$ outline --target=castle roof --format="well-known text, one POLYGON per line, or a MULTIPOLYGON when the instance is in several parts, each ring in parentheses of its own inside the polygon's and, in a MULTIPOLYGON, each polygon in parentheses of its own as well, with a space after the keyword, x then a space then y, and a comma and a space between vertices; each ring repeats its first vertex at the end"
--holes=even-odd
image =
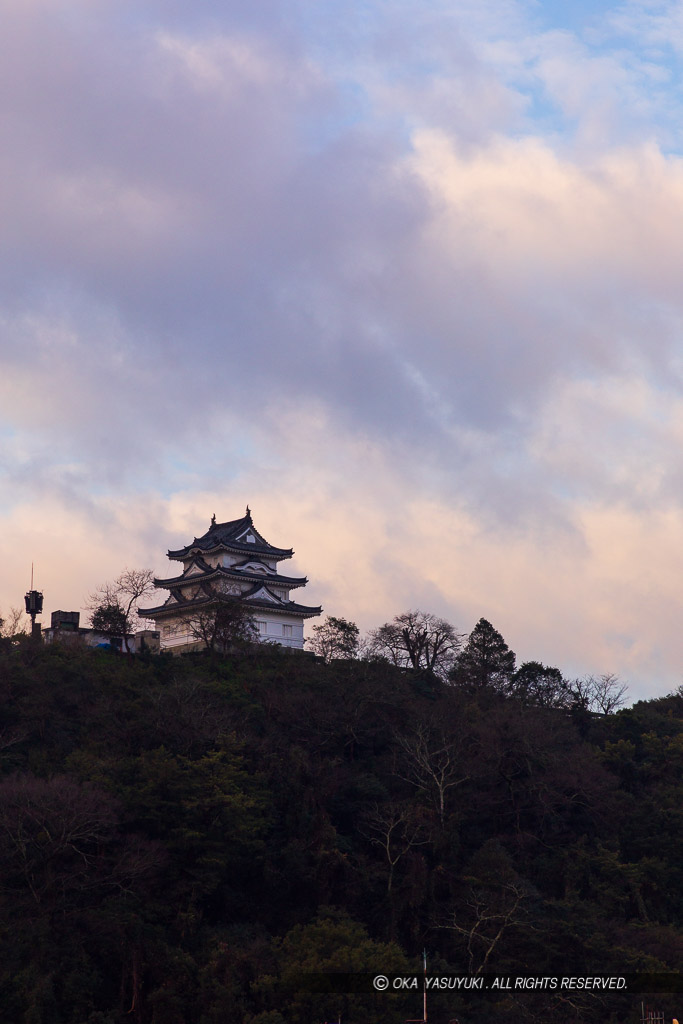
MULTIPOLYGON (((268 609, 275 614, 281 613, 306 618, 319 615, 322 610, 321 606, 314 607, 302 605, 292 601, 284 602, 263 583, 259 582, 247 592, 239 597, 249 607, 268 609)), ((178 590, 174 588, 166 602, 158 607, 137 609, 141 617, 162 618, 166 615, 177 615, 179 611, 191 612, 199 607, 217 604, 218 600, 215 594, 203 593, 189 600, 178 590)))
POLYGON ((198 583, 199 584, 223 578, 253 582, 269 580, 276 584, 292 589, 306 585, 308 581, 306 577, 290 577, 279 574, 273 569, 265 565, 257 558, 245 559, 240 563, 230 566, 210 566, 201 555, 195 555, 179 576, 163 579, 155 577, 154 582, 157 587, 169 589, 175 586, 198 583))
POLYGON ((216 523, 214 515, 208 531, 203 535, 181 549, 168 551, 168 558, 175 560, 184 560, 193 553, 206 553, 224 550, 253 555, 260 554, 272 560, 278 560, 292 557, 293 549, 281 549, 270 544, 254 527, 250 511, 247 507, 245 517, 224 523, 216 523))

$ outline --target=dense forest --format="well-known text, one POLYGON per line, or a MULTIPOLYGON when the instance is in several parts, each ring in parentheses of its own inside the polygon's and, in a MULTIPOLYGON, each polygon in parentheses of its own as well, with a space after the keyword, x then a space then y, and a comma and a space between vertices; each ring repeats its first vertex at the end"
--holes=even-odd
MULTIPOLYGON (((1 722, 0 727, 0 1008, 2 1020, 18 1024, 290 1024, 397 1022, 422 1016, 421 994, 318 993, 301 980, 308 974, 417 972, 426 948, 430 971, 556 976, 678 971, 683 958, 683 692, 599 715, 580 701, 543 701, 522 685, 509 690, 394 664, 386 657, 328 659, 253 644, 225 654, 127 656, 19 637, 0 641, 1 722)), ((525 991, 484 994, 444 992, 430 995, 430 1022, 623 1022, 639 1020, 640 995, 525 991)), ((654 1002, 670 1017, 681 1013, 682 995, 659 995, 654 1002)))

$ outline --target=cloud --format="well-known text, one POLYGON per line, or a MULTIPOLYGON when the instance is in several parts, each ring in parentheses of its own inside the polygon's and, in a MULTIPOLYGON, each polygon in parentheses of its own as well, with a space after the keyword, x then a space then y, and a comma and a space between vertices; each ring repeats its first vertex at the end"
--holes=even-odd
POLYGON ((608 18, 608 22, 618 31, 627 37, 635 37, 642 44, 680 51, 683 41, 683 8, 679 0, 627 0, 627 2, 615 5, 608 18))
MULTIPOLYGON (((661 501, 636 510, 624 503, 571 496, 566 508, 574 530, 564 530, 546 519, 541 530, 532 522, 490 525, 466 501, 445 500, 425 493, 417 471, 388 459, 385 450, 372 442, 340 438, 322 414, 298 413, 282 421, 287 450, 297 454, 283 465, 275 453, 246 461, 241 472, 223 484, 218 462, 215 480, 176 491, 166 499, 154 491, 121 497, 93 496, 87 505, 69 506, 59 493, 45 494, 43 503, 26 502, 6 516, 2 545, 5 579, 27 584, 30 559, 36 562, 36 582, 46 595, 45 623, 52 608, 81 608, 86 594, 127 565, 152 566, 162 578, 174 569, 164 553, 206 530, 211 514, 238 516, 249 501, 258 527, 273 543, 296 548, 291 570, 311 578, 302 598, 312 604, 321 602, 327 613, 347 616, 368 630, 407 608, 423 607, 443 615, 467 633, 482 614, 495 623, 522 660, 537 659, 560 666, 567 674, 616 671, 629 682, 634 696, 654 696, 679 684, 680 653, 676 623, 681 565, 681 510, 661 501)), ((1 608, 17 603, 21 593, 4 593, 1 608)))
POLYGON ((0 461, 5 575, 0 604, 17 603, 30 555, 41 566, 48 602, 72 603, 126 564, 158 564, 165 550, 199 531, 212 511, 228 519, 250 501, 267 536, 293 545, 327 610, 359 619, 365 629, 413 605, 427 606, 468 630, 481 614, 494 620, 520 654, 573 667, 673 680, 678 653, 670 616, 680 506, 681 232, 683 165, 669 144, 678 131, 668 58, 657 56, 657 25, 647 21, 647 52, 632 41, 650 14, 674 19, 674 7, 630 4, 595 18, 587 30, 542 24, 528 3, 343 4, 100 3, 9 3, 0 51, 0 85, 10 100, 0 136, 0 362, 0 461))

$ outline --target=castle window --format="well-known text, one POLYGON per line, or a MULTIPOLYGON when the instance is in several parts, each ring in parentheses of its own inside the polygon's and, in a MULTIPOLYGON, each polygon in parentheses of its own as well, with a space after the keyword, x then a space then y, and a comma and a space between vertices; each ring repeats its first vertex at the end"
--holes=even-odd
POLYGON ((282 629, 282 633, 284 637, 292 637, 292 625, 283 624, 282 629))

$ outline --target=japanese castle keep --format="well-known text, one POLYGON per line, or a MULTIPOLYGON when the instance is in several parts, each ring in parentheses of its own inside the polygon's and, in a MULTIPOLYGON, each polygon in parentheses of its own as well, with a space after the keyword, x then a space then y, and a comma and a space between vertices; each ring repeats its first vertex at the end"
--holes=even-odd
POLYGON ((221 596, 234 596, 245 602, 253 613, 254 621, 262 640, 298 649, 303 648, 303 620, 320 614, 321 608, 302 605, 290 599, 290 591, 306 585, 307 577, 297 578, 278 574, 277 563, 293 556, 293 550, 279 548, 269 544, 254 527, 248 506, 244 518, 224 523, 216 523, 214 516, 206 533, 181 549, 168 551, 169 559, 183 563, 181 574, 165 579, 154 579, 155 587, 171 591, 169 597, 160 606, 138 609, 140 616, 154 620, 161 633, 161 648, 185 648, 197 646, 196 634, 192 633, 191 624, 193 616, 209 611, 221 596))

